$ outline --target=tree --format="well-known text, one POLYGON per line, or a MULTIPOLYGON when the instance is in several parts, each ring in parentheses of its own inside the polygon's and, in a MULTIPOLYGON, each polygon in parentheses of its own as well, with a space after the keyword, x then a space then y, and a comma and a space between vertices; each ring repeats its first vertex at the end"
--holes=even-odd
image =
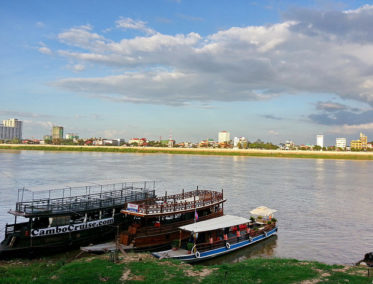
POLYGON ((61 139, 57 138, 56 138, 52 140, 52 143, 55 145, 61 145, 61 141, 62 143, 61 139))
POLYGON ((13 144, 20 144, 21 142, 21 140, 17 138, 15 138, 11 140, 10 143, 13 144))

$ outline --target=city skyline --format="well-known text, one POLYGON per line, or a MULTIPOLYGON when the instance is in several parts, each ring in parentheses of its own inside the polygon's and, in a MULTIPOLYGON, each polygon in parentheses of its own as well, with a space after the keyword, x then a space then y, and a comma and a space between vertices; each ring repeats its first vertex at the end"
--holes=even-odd
MULTIPOLYGON (((122 136, 121 138, 109 139, 105 137, 89 137, 81 138, 75 133, 67 133, 64 135, 64 126, 52 126, 51 135, 44 135, 42 139, 37 139, 31 138, 22 139, 22 126, 23 122, 15 118, 12 118, 7 120, 3 120, 3 124, 0 124, 0 141, 8 142, 14 139, 18 139, 19 143, 46 144, 59 144, 65 140, 72 140, 66 142, 70 145, 72 143, 82 145, 82 143, 89 145, 114 145, 118 146, 124 144, 131 144, 135 143, 141 146, 155 146, 154 143, 148 144, 148 142, 158 142, 169 147, 173 147, 176 142, 171 135, 166 141, 159 136, 159 140, 152 140, 145 137, 140 138, 135 137, 124 139, 122 136)), ((212 138, 202 139, 199 142, 190 140, 179 141, 179 146, 188 148, 194 145, 200 147, 232 147, 236 149, 243 146, 248 148, 248 143, 258 144, 263 143, 274 145, 271 141, 263 141, 259 138, 251 141, 242 136, 238 137, 230 137, 230 131, 223 130, 218 132, 217 139, 212 138)), ((301 148, 310 149, 315 146, 322 148, 334 147, 347 150, 354 149, 362 150, 371 149, 373 142, 369 142, 367 136, 360 132, 360 139, 350 141, 350 146, 347 146, 347 139, 340 137, 335 138, 335 145, 324 145, 324 135, 316 134, 316 143, 298 144, 291 140, 283 141, 277 145, 279 148, 288 150, 292 147, 296 146, 301 148)))
POLYGON ((315 134, 324 134, 326 145, 334 145, 336 137, 345 137, 349 140, 355 139, 360 132, 373 137, 373 78, 371 68, 373 46, 370 26, 373 22, 373 1, 342 1, 323 4, 319 1, 304 1, 296 5, 291 1, 237 1, 234 6, 227 1, 176 1, 166 0, 153 2, 91 1, 68 1, 60 2, 30 1, 4 2, 0 4, 1 38, 4 43, 0 50, 0 57, 2 61, 1 75, 0 117, 17 117, 22 120, 24 137, 41 137, 49 133, 52 125, 62 125, 72 133, 78 133, 82 137, 99 136, 109 138, 147 137, 154 139, 172 137, 180 141, 214 138, 221 129, 228 129, 232 137, 244 136, 251 141, 258 139, 278 143, 291 139, 300 144, 315 143, 315 134))

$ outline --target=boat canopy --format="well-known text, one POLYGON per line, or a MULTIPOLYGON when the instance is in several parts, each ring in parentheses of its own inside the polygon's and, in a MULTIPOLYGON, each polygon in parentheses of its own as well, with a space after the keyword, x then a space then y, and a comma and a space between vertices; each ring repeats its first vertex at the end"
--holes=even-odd
POLYGON ((227 215, 223 215, 225 216, 218 217, 204 221, 199 222, 179 227, 179 229, 195 233, 217 230, 217 229, 221 229, 242 224, 249 223, 250 221, 249 219, 237 216, 227 215))
POLYGON ((265 217, 272 216, 273 213, 277 212, 277 210, 268 208, 269 207, 263 206, 261 206, 256 208, 249 212, 254 215, 259 216, 265 217))

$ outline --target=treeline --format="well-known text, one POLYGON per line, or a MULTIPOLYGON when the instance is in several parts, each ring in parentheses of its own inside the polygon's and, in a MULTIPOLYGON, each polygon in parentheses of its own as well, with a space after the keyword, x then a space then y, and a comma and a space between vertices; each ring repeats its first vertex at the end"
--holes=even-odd
POLYGON ((264 142, 259 139, 257 141, 253 142, 248 141, 246 142, 241 142, 237 145, 239 149, 261 149, 274 150, 280 148, 277 146, 270 142, 264 142))
POLYGON ((44 142, 44 144, 55 145, 83 145, 85 144, 85 140, 81 139, 79 139, 75 141, 72 139, 45 139, 44 142))

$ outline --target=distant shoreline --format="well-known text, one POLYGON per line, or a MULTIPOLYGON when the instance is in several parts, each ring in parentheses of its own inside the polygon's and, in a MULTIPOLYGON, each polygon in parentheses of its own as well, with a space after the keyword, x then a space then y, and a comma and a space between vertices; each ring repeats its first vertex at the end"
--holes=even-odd
POLYGON ((292 150, 288 151, 280 150, 241 149, 221 149, 199 148, 174 148, 152 147, 133 147, 111 146, 82 146, 60 145, 38 145, 0 144, 0 150, 30 150, 53 151, 68 151, 91 152, 107 152, 130 153, 153 153, 176 154, 214 155, 235 156, 269 157, 282 158, 305 158, 328 159, 359 160, 373 160, 373 152, 354 152, 308 151, 292 150))

